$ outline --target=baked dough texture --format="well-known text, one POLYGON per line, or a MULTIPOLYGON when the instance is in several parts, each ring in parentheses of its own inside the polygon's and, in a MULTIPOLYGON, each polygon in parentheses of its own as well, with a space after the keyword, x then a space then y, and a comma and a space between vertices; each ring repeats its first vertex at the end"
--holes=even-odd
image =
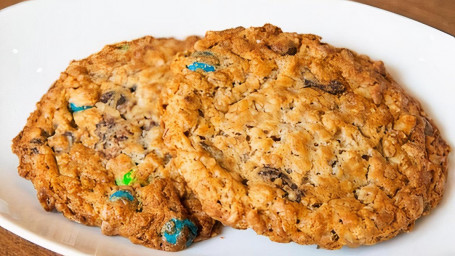
POLYGON ((447 176, 447 158, 450 150, 434 123, 426 114, 419 103, 399 86, 386 71, 381 61, 376 61, 347 49, 337 48, 322 42, 319 36, 308 34, 285 33, 275 26, 268 24, 262 27, 239 28, 207 33, 191 51, 180 53, 171 65, 173 80, 166 88, 162 103, 165 110, 162 119, 164 130, 164 141, 175 157, 174 163, 189 187, 200 201, 204 212, 226 225, 241 229, 251 228, 274 241, 317 245, 323 248, 336 249, 346 246, 371 245, 410 230, 417 219, 429 213, 440 201, 443 194, 447 176))
POLYGON ((176 53, 191 48, 198 38, 190 37, 182 41, 171 39, 158 39, 151 37, 145 37, 129 42, 124 42, 104 47, 100 52, 80 61, 73 61, 66 70, 37 104, 37 109, 30 116, 25 127, 13 141, 13 151, 20 158, 19 174, 33 183, 39 200, 45 210, 50 211, 55 209, 71 220, 88 225, 100 226, 103 234, 125 236, 133 242, 154 248, 171 251, 184 249, 194 241, 207 239, 219 233, 221 225, 202 211, 201 205, 174 167, 172 156, 163 143, 160 122, 162 111, 160 94, 170 77, 169 63, 176 53))

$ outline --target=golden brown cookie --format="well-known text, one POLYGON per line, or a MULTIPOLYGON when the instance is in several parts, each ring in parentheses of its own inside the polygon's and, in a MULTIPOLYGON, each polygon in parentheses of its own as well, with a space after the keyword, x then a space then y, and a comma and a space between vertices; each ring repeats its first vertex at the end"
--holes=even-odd
POLYGON ((176 156, 175 163, 188 185, 200 200, 205 213, 227 225, 240 229, 251 228, 274 241, 317 245, 331 250, 347 246, 370 245, 388 239, 411 229, 418 218, 429 213, 439 202, 443 194, 447 175, 447 158, 450 149, 431 120, 417 101, 406 93, 387 73, 382 62, 372 60, 347 49, 336 48, 320 41, 318 36, 283 32, 278 28, 269 24, 262 27, 245 29, 241 27, 218 32, 208 32, 205 37, 196 43, 192 52, 181 54, 171 66, 175 76, 163 103, 166 110, 163 116, 165 142, 176 156))
POLYGON ((133 242, 154 248, 171 251, 184 249, 193 242, 210 238, 219 232, 219 224, 201 211, 201 205, 176 171, 172 157, 161 139, 162 131, 159 124, 162 111, 159 95, 170 78, 169 63, 177 52, 191 48, 197 38, 192 36, 183 41, 146 37, 136 40, 107 46, 98 53, 79 61, 73 61, 37 105, 37 110, 31 114, 25 127, 13 141, 13 151, 20 159, 19 174, 33 183, 42 206, 48 211, 55 209, 71 220, 88 225, 100 226, 103 234, 125 236, 133 242))

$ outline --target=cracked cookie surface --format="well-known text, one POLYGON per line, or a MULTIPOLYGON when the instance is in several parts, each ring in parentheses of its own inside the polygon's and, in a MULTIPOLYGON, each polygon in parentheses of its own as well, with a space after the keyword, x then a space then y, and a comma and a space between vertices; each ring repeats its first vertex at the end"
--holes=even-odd
POLYGON ((348 246, 371 245, 412 229, 416 219, 429 213, 439 202, 443 194, 447 175, 447 158, 450 150, 434 124, 416 100, 407 94, 387 73, 382 62, 372 60, 347 49, 336 48, 320 41, 318 36, 283 32, 277 27, 268 24, 263 27, 245 29, 241 27, 218 32, 209 32, 196 44, 191 52, 181 53, 171 65, 174 75, 163 104, 164 141, 176 156, 175 163, 188 185, 200 200, 205 213, 227 225, 240 229, 251 228, 274 241, 318 245, 329 250, 348 246))
POLYGON ((177 52, 191 48, 197 38, 192 36, 183 41, 145 37, 137 40, 107 46, 98 53, 79 61, 73 61, 37 105, 37 110, 31 114, 23 131, 14 139, 12 149, 20 158, 19 175, 33 182, 39 200, 44 209, 50 211, 55 209, 71 220, 88 225, 100 226, 103 234, 125 236, 135 243, 158 249, 173 251, 184 249, 194 241, 207 239, 219 233, 221 225, 201 211, 201 204, 187 187, 185 182, 175 169, 172 157, 161 139, 162 130, 160 124, 162 110, 159 96, 170 77, 169 63, 177 52))

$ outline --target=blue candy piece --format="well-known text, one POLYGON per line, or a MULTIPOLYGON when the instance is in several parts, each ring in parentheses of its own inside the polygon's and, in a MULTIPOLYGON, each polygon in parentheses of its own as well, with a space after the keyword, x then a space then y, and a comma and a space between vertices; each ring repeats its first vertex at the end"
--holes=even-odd
POLYGON ((182 230, 186 227, 190 230, 189 234, 187 238, 186 247, 189 247, 192 243, 195 237, 197 236, 198 228, 193 222, 187 219, 183 220, 184 221, 173 218, 165 224, 164 231, 164 236, 167 242, 175 245, 177 242, 178 238, 181 234, 182 230))
POLYGON ((197 69, 201 69, 206 72, 211 72, 215 71, 215 67, 211 65, 205 63, 199 62, 195 62, 193 63, 187 67, 188 69, 192 71, 196 71, 197 69))
POLYGON ((92 108, 94 106, 76 106, 75 104, 71 103, 70 104, 70 108, 72 112, 76 112, 81 111, 92 108))
POLYGON ((129 191, 125 190, 118 190, 111 195, 109 199, 112 201, 116 201, 120 199, 126 199, 130 201, 134 201, 134 197, 133 196, 129 191))

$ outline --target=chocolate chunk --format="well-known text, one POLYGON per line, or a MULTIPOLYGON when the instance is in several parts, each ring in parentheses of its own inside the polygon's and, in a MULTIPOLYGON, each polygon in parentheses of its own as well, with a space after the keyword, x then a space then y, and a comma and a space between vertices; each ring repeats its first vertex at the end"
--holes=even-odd
POLYGON ((290 47, 286 53, 288 55, 295 55, 297 52, 297 48, 295 47, 290 47))
POLYGON ((100 102, 105 103, 106 103, 111 99, 115 92, 114 91, 111 91, 107 92, 101 95, 100 100, 100 102))
POLYGON ((266 180, 273 183, 276 179, 281 179, 282 183, 281 187, 279 188, 285 192, 285 196, 291 201, 300 202, 303 195, 305 194, 300 190, 299 190, 297 185, 294 183, 292 181, 287 174, 283 173, 280 169, 265 166, 257 173, 261 176, 266 180), (295 195, 295 198, 291 199, 289 196, 291 193, 295 195))
POLYGON ((30 143, 37 144, 41 145, 43 143, 40 138, 32 138, 34 139, 30 140, 30 143))
POLYGON ((344 84, 337 80, 333 80, 328 83, 330 84, 323 84, 309 80, 305 79, 304 81, 305 87, 312 87, 320 89, 329 93, 335 95, 343 93, 346 89, 346 88, 344 85, 344 84))
POLYGON ((312 205, 311 206, 315 208, 319 208, 322 204, 320 203, 316 203, 312 205))
MULTIPOLYGON (((224 156, 223 152, 214 146, 210 145, 205 142, 200 142, 201 147, 211 155, 215 160, 220 161, 220 164, 223 157, 224 156)), ((224 167, 223 164, 222 167, 224 167)))
POLYGON ((171 160, 172 159, 172 155, 171 155, 168 153, 167 152, 164 156, 163 161, 164 165, 168 164, 171 160))
POLYGON ((258 175, 269 177, 269 179, 274 178, 274 179, 279 178, 279 177, 281 173, 279 169, 270 167, 263 167, 261 171, 259 171, 258 175))
POLYGON ((74 142, 74 136, 72 132, 66 131, 68 132, 63 133, 64 136, 66 136, 71 146, 74 142))
POLYGON ((117 142, 124 141, 128 139, 128 136, 124 135, 114 135, 113 137, 116 143, 117 142))
POLYGON ((100 122, 96 124, 96 128, 99 129, 104 128, 102 127, 106 127, 108 129, 113 128, 115 125, 115 120, 112 118, 108 118, 104 119, 100 122))
POLYGON ((73 137, 73 133, 68 131, 67 130, 64 134, 63 132, 63 135, 69 137, 73 137))
POLYGON ((297 52, 297 47, 294 42, 290 41, 280 41, 276 42, 275 42, 269 46, 268 47, 275 52, 281 55, 295 55, 297 52))
POLYGON ((124 95, 121 95, 117 102, 116 107, 117 107, 125 103, 126 101, 126 99, 124 95))
POLYGON ((281 138, 276 136, 271 136, 271 138, 274 142, 278 142, 281 141, 281 138))
POLYGON ((337 233, 333 230, 331 231, 332 235, 332 241, 336 241, 335 242, 339 240, 339 237, 337 233))
POLYGON ((198 109, 198 113, 200 117, 204 117, 204 112, 202 110, 198 109))
POLYGON ((333 80, 329 83, 327 91, 328 92, 332 94, 339 94, 343 93, 346 89, 344 85, 344 84, 337 80, 333 80))
MULTIPOLYGON (((42 136, 46 138, 50 137, 52 135, 46 131, 42 129, 41 130, 41 134, 40 132, 41 136, 42 136)), ((54 133, 55 132, 51 132, 53 136, 54 133)))
POLYGON ((100 152, 104 154, 106 158, 110 159, 120 154, 123 146, 124 141, 127 141, 133 134, 125 123, 117 122, 114 118, 106 117, 101 122, 96 124, 96 128, 95 133, 100 139, 100 140, 95 147, 100 149, 100 152))

